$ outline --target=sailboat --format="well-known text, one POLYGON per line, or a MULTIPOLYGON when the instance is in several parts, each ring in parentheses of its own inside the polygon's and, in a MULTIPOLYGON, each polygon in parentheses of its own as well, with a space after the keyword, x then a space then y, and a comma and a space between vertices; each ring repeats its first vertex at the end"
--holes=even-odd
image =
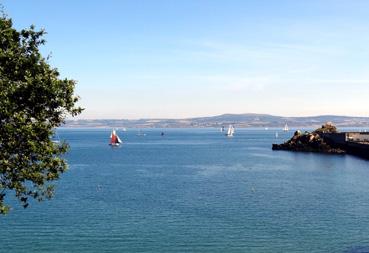
POLYGON ((222 132, 226 131, 225 130, 223 125, 220 130, 222 132))
POLYGON ((229 137, 233 137, 234 131, 235 131, 233 125, 229 125, 229 126, 226 136, 229 137))
POLYGON ((284 132, 289 131, 289 129, 287 123, 286 123, 283 129, 283 131, 286 131, 284 132))
POLYGON ((122 142, 118 135, 117 134, 114 128, 111 133, 110 140, 110 141, 109 145, 114 146, 119 146, 122 142))

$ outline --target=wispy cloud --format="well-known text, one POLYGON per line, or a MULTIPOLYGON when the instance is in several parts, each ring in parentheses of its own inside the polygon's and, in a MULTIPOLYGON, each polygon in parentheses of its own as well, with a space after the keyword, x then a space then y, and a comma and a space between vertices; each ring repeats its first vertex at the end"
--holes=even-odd
POLYGON ((365 86, 369 85, 369 78, 367 79, 314 79, 310 81, 313 83, 329 84, 338 85, 365 85, 365 86))
POLYGON ((182 49, 187 55, 192 56, 206 57, 223 61, 225 60, 236 61, 240 61, 267 60, 290 59, 295 57, 297 58, 303 55, 325 57, 339 56, 343 54, 343 49, 332 45, 327 45, 316 43, 290 43, 292 42, 284 43, 253 42, 240 44, 225 41, 209 40, 203 40, 188 40, 185 45, 183 45, 182 49))

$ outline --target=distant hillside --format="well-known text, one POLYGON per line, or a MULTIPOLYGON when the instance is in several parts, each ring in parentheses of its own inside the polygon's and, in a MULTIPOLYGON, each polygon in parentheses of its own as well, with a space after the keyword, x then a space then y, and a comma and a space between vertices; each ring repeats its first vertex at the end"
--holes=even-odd
POLYGON ((75 120, 71 120, 67 121, 65 127, 115 127, 120 128, 124 127, 129 128, 189 128, 194 127, 198 128, 211 127, 219 127, 233 124, 237 127, 282 127, 287 123, 289 127, 317 127, 329 121, 334 123, 338 127, 369 127, 369 117, 357 117, 343 116, 329 115, 305 117, 284 117, 265 114, 256 114, 249 113, 245 114, 225 114, 217 116, 180 119, 141 119, 135 120, 119 119, 75 120))

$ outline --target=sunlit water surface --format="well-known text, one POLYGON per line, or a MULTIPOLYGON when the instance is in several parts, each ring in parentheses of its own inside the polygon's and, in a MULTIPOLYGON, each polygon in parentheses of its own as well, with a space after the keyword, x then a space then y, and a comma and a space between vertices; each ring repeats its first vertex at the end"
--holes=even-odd
POLYGON ((58 135, 70 143, 71 149, 67 156, 71 168, 57 183, 55 199, 39 203, 31 203, 30 208, 24 209, 16 205, 8 216, 0 217, 0 252, 174 252, 369 252, 369 162, 355 157, 279 151, 271 151, 272 142, 280 142, 291 136, 292 132, 284 133, 279 130, 279 138, 274 137, 277 130, 237 129, 234 138, 227 138, 217 129, 177 129, 165 130, 165 135, 160 137, 161 129, 145 130, 146 136, 137 136, 137 131, 132 129, 125 132, 118 131, 125 144, 118 148, 107 146, 110 129, 87 130, 75 129, 59 129, 58 135))

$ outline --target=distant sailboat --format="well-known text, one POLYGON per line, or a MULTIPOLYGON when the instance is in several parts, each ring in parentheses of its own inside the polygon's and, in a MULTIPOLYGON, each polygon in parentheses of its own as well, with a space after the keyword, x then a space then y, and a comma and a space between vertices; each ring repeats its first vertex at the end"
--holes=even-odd
POLYGON ((275 133, 275 138, 277 139, 279 136, 278 132, 275 133))
POLYGON ((222 126, 220 130, 222 132, 226 131, 225 130, 224 126, 222 126))
POLYGON ((229 137, 233 137, 235 131, 233 125, 229 125, 229 126, 226 136, 229 137))
POLYGON ((284 132, 289 131, 289 129, 287 123, 286 123, 283 129, 283 131, 286 131, 284 132))
POLYGON ((122 142, 121 140, 114 129, 113 129, 111 133, 110 140, 110 141, 109 145, 114 146, 119 146, 122 142))

